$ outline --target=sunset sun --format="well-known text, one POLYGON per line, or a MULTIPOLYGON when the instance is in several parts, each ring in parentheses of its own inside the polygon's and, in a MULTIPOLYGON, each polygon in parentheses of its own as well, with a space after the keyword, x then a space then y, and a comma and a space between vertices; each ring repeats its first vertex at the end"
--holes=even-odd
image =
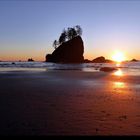
POLYGON ((116 52, 112 57, 113 60, 117 62, 121 62, 125 60, 125 57, 123 53, 121 52, 116 52))

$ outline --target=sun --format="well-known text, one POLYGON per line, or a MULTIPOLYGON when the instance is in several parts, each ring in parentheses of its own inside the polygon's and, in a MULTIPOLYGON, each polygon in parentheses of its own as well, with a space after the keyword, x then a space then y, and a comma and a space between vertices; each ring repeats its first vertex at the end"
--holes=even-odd
POLYGON ((113 60, 120 63, 121 62, 125 60, 125 57, 123 53, 121 52, 116 52, 112 57, 113 60))

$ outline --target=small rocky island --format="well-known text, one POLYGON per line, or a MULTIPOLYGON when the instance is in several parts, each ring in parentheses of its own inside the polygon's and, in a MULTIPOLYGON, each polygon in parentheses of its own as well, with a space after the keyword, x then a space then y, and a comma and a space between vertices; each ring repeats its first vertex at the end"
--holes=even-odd
POLYGON ((138 62, 138 60, 137 59, 133 59, 129 62, 138 62))
POLYGON ((108 59, 105 59, 105 57, 101 56, 99 57, 98 57, 92 60, 91 62, 94 63, 113 63, 113 61, 108 59))
POLYGON ((30 59, 29 57, 28 62, 33 62, 34 61, 31 57, 30 59))
POLYGON ((46 57, 46 62, 63 63, 83 63, 84 61, 84 55, 83 57, 84 49, 84 45, 83 41, 81 37, 82 33, 82 30, 80 26, 78 25, 72 28, 68 28, 66 31, 64 28, 64 30, 61 34, 58 41, 56 40, 54 41, 53 46, 55 49, 52 54, 47 54, 46 57))
POLYGON ((101 56, 99 57, 98 57, 92 60, 85 59, 84 62, 85 63, 113 63, 115 62, 109 59, 104 58, 106 57, 101 56))

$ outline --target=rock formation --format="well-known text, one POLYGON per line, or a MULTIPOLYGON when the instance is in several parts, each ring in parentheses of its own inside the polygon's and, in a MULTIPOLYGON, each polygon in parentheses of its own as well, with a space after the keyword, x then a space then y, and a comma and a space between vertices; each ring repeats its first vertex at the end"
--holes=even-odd
POLYGON ((137 62, 139 60, 133 59, 132 58, 131 62, 137 62))
POLYGON ((30 59, 29 57, 28 62, 33 62, 34 61, 31 57, 30 59))
POLYGON ((100 68, 100 71, 109 72, 116 70, 117 70, 117 68, 109 67, 104 67, 100 68))
POLYGON ((84 58, 83 56, 84 50, 84 46, 82 38, 79 36, 77 36, 72 39, 68 41, 63 43, 58 47, 56 48, 52 54, 47 54, 46 57, 46 62, 64 63, 80 63, 84 62, 84 58))
POLYGON ((94 63, 112 63, 114 61, 107 59, 104 58, 106 57, 101 56, 99 57, 98 57, 92 60, 91 62, 94 63))
POLYGON ((84 63, 91 63, 91 61, 87 59, 86 60, 85 58, 84 63))
POLYGON ((98 57, 92 60, 92 62, 97 63, 105 63, 105 57, 101 56, 99 57, 98 57))

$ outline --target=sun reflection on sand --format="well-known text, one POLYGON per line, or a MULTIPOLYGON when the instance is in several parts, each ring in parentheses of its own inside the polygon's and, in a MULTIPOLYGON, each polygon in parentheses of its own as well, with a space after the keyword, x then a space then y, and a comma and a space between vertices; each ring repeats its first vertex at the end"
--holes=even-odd
POLYGON ((121 64, 122 63, 117 63, 116 65, 118 68, 121 64))
POLYGON ((123 76, 123 73, 121 69, 119 69, 113 73, 114 75, 119 76, 123 76))
POLYGON ((123 82, 114 82, 114 87, 117 88, 124 88, 125 87, 125 83, 123 82))

